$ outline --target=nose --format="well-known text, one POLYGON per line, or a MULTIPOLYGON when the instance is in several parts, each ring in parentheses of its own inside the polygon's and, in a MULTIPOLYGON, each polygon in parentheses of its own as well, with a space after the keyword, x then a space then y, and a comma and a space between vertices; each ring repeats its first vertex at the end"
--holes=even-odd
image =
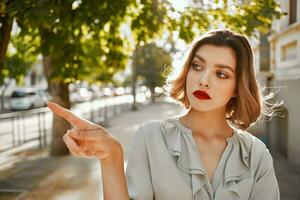
POLYGON ((209 76, 209 72, 207 71, 203 73, 201 77, 200 75, 199 82, 200 86, 207 88, 209 88, 208 80, 209 76))
POLYGON ((206 88, 208 88, 209 87, 207 83, 204 83, 200 82, 200 85, 206 88))

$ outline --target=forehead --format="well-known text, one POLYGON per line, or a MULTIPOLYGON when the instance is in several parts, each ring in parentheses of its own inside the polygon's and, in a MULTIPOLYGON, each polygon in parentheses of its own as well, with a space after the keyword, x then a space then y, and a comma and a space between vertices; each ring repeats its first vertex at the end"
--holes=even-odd
POLYGON ((198 56, 204 59, 206 63, 208 63, 214 65, 223 65, 232 67, 234 70, 236 67, 236 58, 234 50, 228 47, 219 46, 211 45, 202 45, 204 46, 200 46, 196 51, 193 57, 193 59, 196 59, 197 57, 198 56))

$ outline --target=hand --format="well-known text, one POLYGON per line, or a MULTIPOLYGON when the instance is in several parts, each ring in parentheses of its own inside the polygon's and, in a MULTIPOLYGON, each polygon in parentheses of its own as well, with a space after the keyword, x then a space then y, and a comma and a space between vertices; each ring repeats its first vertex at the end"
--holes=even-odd
POLYGON ((69 110, 64 108, 53 102, 48 101, 47 105, 54 113, 60 116, 66 120, 73 125, 73 129, 67 131, 67 132, 63 137, 63 139, 66 144, 72 155, 84 157, 89 158, 96 157, 102 161, 106 161, 113 160, 114 156, 122 154, 122 148, 118 140, 105 129, 101 126, 91 122, 76 115, 69 110))

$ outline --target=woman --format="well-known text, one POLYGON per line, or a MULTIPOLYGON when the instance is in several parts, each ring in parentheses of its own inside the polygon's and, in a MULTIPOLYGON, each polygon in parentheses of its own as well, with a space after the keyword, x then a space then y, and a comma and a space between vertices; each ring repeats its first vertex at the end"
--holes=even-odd
POLYGON ((77 117, 70 112, 53 103, 48 103, 49 108, 72 123, 76 127, 65 134, 64 140, 73 155, 100 158, 103 178, 104 199, 171 199, 228 200, 241 199, 262 200, 279 199, 279 190, 273 166, 272 157, 264 144, 245 130, 259 118, 264 109, 262 99, 255 76, 253 65, 252 52, 249 42, 244 36, 228 30, 215 30, 205 34, 193 44, 180 74, 171 82, 172 88, 169 95, 184 105, 186 109, 185 114, 158 121, 148 122, 138 128, 129 153, 125 179, 123 163, 123 153, 120 143, 103 128, 77 117))

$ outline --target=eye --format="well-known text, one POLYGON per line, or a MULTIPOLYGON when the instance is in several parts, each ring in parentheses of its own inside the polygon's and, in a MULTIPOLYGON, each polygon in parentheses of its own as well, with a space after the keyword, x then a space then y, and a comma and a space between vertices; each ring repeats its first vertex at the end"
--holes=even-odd
POLYGON ((199 65, 195 63, 192 63, 191 67, 192 65, 192 67, 195 71, 199 71, 203 69, 204 68, 199 65))
POLYGON ((229 77, 223 72, 217 72, 217 76, 221 78, 224 78, 225 79, 229 77))

